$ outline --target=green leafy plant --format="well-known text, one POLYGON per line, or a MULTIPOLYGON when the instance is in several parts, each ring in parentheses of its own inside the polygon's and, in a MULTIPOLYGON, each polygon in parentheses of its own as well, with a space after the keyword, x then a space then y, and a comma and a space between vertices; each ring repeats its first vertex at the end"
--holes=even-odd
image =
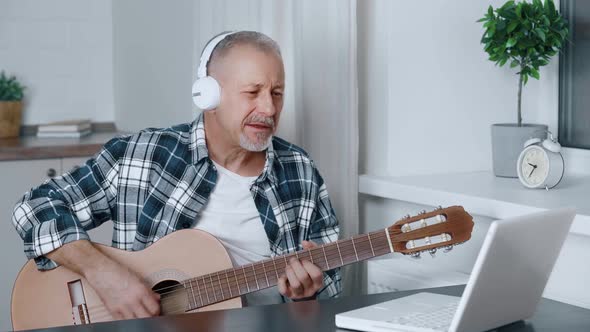
POLYGON ((567 21, 563 18, 555 8, 553 0, 545 0, 544 4, 539 0, 517 2, 511 0, 495 10, 490 5, 487 12, 478 22, 482 22, 485 29, 481 42, 485 45, 484 49, 489 55, 489 59, 501 67, 510 61, 510 68, 519 67, 517 74, 519 78, 518 93, 518 126, 522 125, 521 103, 522 85, 527 83, 530 76, 539 80, 539 68, 548 64, 551 57, 555 55, 564 44, 569 33, 567 21))
POLYGON ((0 101, 21 101, 23 98, 23 92, 25 88, 17 81, 15 76, 7 77, 4 72, 0 72, 0 101))

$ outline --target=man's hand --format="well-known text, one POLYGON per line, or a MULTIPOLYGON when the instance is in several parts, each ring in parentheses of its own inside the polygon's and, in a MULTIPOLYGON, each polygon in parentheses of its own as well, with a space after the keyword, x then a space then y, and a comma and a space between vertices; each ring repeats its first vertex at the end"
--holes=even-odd
POLYGON ((97 250, 88 240, 81 240, 68 243, 49 253, 46 256, 67 268, 85 277, 102 301, 114 319, 126 319, 155 316, 160 314, 159 296, 143 283, 135 273, 97 250))
MULTIPOLYGON (((314 297, 319 290, 323 287, 323 273, 319 267, 304 259, 300 261, 292 257, 285 269, 285 275, 281 276, 278 281, 278 287, 280 294, 294 300, 309 298, 314 297)), ((317 247, 315 243, 308 241, 303 241, 302 245, 304 249, 309 249, 317 247)))
POLYGON ((155 293, 142 282, 138 276, 127 268, 111 260, 103 262, 102 265, 87 271, 85 275, 86 278, 97 293, 108 310, 115 319, 126 319, 150 317, 159 315, 160 311, 159 294, 155 293))

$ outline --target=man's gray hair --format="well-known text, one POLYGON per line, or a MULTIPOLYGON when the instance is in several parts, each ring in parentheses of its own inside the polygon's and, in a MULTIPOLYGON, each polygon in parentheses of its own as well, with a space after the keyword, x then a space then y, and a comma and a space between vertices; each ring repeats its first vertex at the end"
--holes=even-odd
MULTIPOLYGON (((237 45, 242 45, 246 44, 254 47, 261 51, 274 53, 281 58, 280 46, 271 38, 264 34, 256 31, 240 31, 227 36, 217 44, 212 53, 207 67, 216 59, 224 57, 230 49, 237 45)), ((216 37, 215 35, 211 40, 216 37)), ((222 35, 220 34, 216 36, 222 35)))

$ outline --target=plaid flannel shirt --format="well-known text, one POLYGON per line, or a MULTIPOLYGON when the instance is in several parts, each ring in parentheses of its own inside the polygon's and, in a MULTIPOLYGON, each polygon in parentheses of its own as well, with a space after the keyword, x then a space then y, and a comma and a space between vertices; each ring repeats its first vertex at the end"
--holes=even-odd
MULTIPOLYGON (((92 158, 83 165, 61 176, 50 179, 25 194, 15 207, 13 213, 13 223, 24 242, 24 250, 27 257, 35 260, 40 270, 56 268, 57 264, 44 255, 71 241, 89 239, 87 231, 111 219, 114 225, 112 246, 124 250, 141 250, 168 234, 180 229, 193 227, 207 202, 209 195, 216 183, 217 173, 209 157, 205 140, 204 121, 202 113, 194 122, 163 129, 148 128, 136 134, 112 139, 92 158)), ((274 136, 267 151, 264 169, 250 189, 266 233, 273 257, 301 250, 303 240, 310 240, 320 244, 337 241, 339 225, 329 199, 325 183, 313 163, 304 150, 274 136)), ((320 298, 337 296, 341 290, 339 269, 324 272, 324 287, 319 294, 320 298)))

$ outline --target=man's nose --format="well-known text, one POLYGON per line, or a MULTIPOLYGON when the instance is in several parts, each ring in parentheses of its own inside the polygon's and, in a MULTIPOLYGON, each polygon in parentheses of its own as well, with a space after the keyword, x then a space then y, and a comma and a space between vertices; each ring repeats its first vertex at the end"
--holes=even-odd
POLYGON ((268 116, 274 116, 276 112, 276 108, 274 104, 272 96, 272 92, 266 92, 262 94, 261 94, 259 98, 259 106, 258 104, 259 111, 267 115, 268 116))

